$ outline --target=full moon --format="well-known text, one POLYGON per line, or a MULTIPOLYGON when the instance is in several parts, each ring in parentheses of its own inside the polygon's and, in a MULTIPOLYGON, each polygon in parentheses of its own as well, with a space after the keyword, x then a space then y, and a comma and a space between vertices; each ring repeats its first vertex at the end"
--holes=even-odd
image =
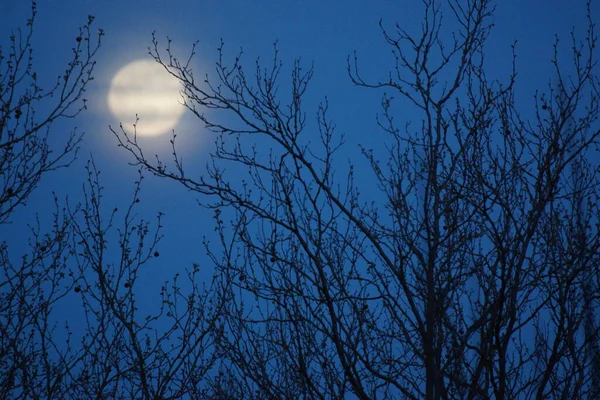
POLYGON ((141 136, 156 136, 170 132, 174 128, 185 109, 181 102, 181 97, 180 93, 181 85, 179 81, 168 73, 163 66, 154 61, 148 60, 139 60, 127 64, 118 71, 112 80, 108 96, 108 105, 112 113, 126 126, 135 123, 136 113, 139 119, 136 128, 136 133, 141 136))

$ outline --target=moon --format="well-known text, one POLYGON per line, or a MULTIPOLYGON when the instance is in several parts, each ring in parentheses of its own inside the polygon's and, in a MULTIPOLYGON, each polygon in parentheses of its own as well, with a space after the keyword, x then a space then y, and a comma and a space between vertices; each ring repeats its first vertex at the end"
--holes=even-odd
POLYGON ((179 81, 168 73, 163 66, 152 60, 137 60, 126 65, 119 70, 112 79, 108 96, 108 105, 112 113, 125 126, 136 122, 136 113, 139 119, 136 126, 136 134, 142 136, 156 136, 170 132, 175 127, 185 108, 181 103, 181 97, 180 93, 181 85, 179 81))

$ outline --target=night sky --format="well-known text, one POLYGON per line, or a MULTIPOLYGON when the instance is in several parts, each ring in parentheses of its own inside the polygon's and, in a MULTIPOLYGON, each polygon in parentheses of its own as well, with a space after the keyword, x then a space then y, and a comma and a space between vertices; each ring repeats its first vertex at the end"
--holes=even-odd
MULTIPOLYGON (((342 170, 351 159, 355 164, 358 180, 367 183, 372 178, 366 162, 360 158, 358 143, 382 151, 385 137, 374 121, 383 92, 354 87, 346 71, 346 58, 356 50, 365 76, 383 79, 394 62, 382 36, 378 23, 391 28, 396 21, 409 30, 419 28, 421 13, 419 1, 350 0, 346 1, 217 1, 39 0, 34 37, 34 63, 42 78, 51 81, 62 72, 79 29, 90 15, 95 16, 94 26, 105 32, 95 71, 95 79, 87 91, 89 109, 75 119, 60 121, 54 128, 57 139, 75 127, 86 133, 77 160, 70 168, 47 174, 27 204, 14 213, 10 223, 0 227, 0 241, 8 241, 14 258, 27 251, 28 227, 37 212, 43 228, 51 219, 53 191, 62 203, 75 204, 82 199, 82 186, 85 180, 85 163, 92 157, 100 170, 105 192, 103 200, 107 212, 116 207, 124 207, 131 197, 138 170, 130 165, 131 155, 119 147, 109 125, 118 130, 119 122, 108 108, 107 98, 111 80, 121 67, 135 60, 147 59, 153 30, 162 47, 170 36, 175 53, 185 59, 194 42, 198 42, 194 65, 198 75, 214 74, 218 47, 223 39, 226 56, 232 59, 243 49, 243 64, 251 70, 257 57, 267 63, 271 61, 276 40, 285 74, 290 71, 293 60, 299 57, 308 68, 314 62, 315 75, 305 101, 309 122, 314 124, 317 105, 327 97, 338 132, 346 134, 346 145, 338 157, 342 170)), ((533 110, 535 89, 546 90, 553 74, 550 62, 555 34, 562 38, 563 53, 569 55, 568 35, 572 27, 580 27, 579 34, 585 34, 585 2, 581 0, 498 0, 494 29, 487 47, 488 75, 503 80, 511 73, 511 46, 516 40, 517 68, 517 101, 523 110, 533 110)), ((202 244, 202 238, 214 234, 212 213, 198 206, 198 198, 175 183, 146 174, 137 215, 150 220, 163 211, 164 238, 159 245, 160 256, 147 265, 140 278, 140 298, 157 299, 160 284, 196 261, 210 278, 211 266, 202 244)), ((189 172, 199 177, 214 145, 214 137, 190 112, 185 112, 175 128, 189 172)), ((30 13, 28 1, 0 1, 0 43, 5 43, 11 31, 23 26, 30 13)), ((168 154, 170 133, 143 141, 150 154, 168 154)), ((411 120, 411 109, 399 110, 399 118, 411 120)), ((593 15, 600 16, 599 5, 593 4, 593 15)), ((128 130, 133 117, 123 122, 128 130)), ((290 82, 287 73, 281 82, 290 82)), ((72 311, 65 306, 65 316, 72 311)))

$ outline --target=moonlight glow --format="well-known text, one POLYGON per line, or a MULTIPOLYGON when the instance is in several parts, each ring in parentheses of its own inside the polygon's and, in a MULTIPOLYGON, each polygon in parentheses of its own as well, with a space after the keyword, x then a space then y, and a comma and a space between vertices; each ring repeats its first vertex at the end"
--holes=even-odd
POLYGON ((170 132, 175 127, 185 108, 180 102, 181 98, 179 92, 181 87, 179 81, 173 77, 158 63, 148 60, 140 60, 129 63, 119 70, 112 80, 108 98, 108 104, 111 111, 126 128, 135 122, 136 114, 140 118, 137 127, 137 134, 143 136, 155 136, 170 132))

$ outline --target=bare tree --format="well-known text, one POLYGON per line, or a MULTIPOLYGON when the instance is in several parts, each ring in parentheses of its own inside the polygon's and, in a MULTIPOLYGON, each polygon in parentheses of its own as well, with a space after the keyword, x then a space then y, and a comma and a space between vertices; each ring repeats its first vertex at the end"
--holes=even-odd
MULTIPOLYGON (((0 226, 8 233, 11 214, 18 206, 23 205, 47 172, 70 165, 76 155, 81 136, 75 131, 71 132, 63 143, 51 138, 58 135, 54 126, 56 121, 77 116, 85 107, 84 91, 91 79, 95 63, 94 58, 100 46, 103 32, 92 33, 92 16, 73 38, 74 46, 71 60, 67 64, 64 73, 48 88, 44 88, 43 77, 38 78, 32 45, 36 15, 36 3, 32 2, 31 18, 27 21, 25 29, 18 29, 10 35, 6 46, 0 46, 0 226)), ((53 307, 74 287, 67 275, 66 261, 70 251, 68 243, 70 235, 68 217, 61 212, 57 198, 52 229, 45 230, 37 219, 31 224, 30 251, 21 257, 9 251, 6 242, 0 243, 0 393, 2 398, 29 397, 62 397, 58 377, 72 360, 63 359, 60 364, 49 355, 57 352, 56 326, 50 317, 53 307)))
POLYGON ((138 277, 149 262, 160 257, 158 247, 161 237, 161 214, 155 225, 137 217, 135 209, 140 201, 142 176, 136 181, 131 200, 121 218, 118 209, 104 205, 103 190, 95 164, 91 161, 87 163, 88 180, 84 187, 84 201, 74 206, 60 207, 58 199, 54 220, 54 229, 43 235, 38 227, 32 228, 31 253, 24 257, 20 265, 13 265, 5 250, 2 254, 3 273, 10 278, 2 289, 2 335, 0 359, 2 363, 1 398, 110 398, 179 399, 185 397, 204 398, 209 391, 206 374, 213 368, 218 353, 214 351, 215 322, 223 307, 213 299, 211 287, 198 283, 199 264, 187 269, 184 277, 175 276, 172 281, 164 283, 155 296, 161 301, 155 313, 143 314, 138 309, 141 293, 147 293, 149 289, 139 286, 138 277), (64 309, 72 316, 63 321, 64 309), (82 306, 78 315, 76 305, 79 299, 82 306), (109 248, 108 243, 115 243, 115 250, 109 248))
POLYGON ((221 313, 219 304, 213 302, 210 288, 198 283, 199 264, 194 264, 182 279, 178 273, 171 282, 164 282, 157 296, 161 304, 154 314, 144 315, 138 309, 139 295, 149 290, 138 283, 139 275, 150 261, 160 257, 159 248, 162 213, 154 225, 137 217, 135 208, 140 201, 142 174, 136 182, 134 193, 120 224, 117 219, 118 209, 108 210, 104 205, 100 175, 93 162, 88 162, 88 181, 85 188, 85 201, 69 212, 73 242, 76 283, 74 291, 80 295, 85 315, 85 328, 80 347, 75 348, 79 364, 70 370, 68 376, 69 398, 108 398, 179 399, 186 396, 197 398, 206 397, 206 373, 213 368, 217 354, 214 350, 212 333, 215 329, 215 318, 221 313), (108 242, 116 242, 118 251, 108 249, 108 242), (185 292, 181 289, 182 281, 187 283, 185 292))
MULTIPOLYGON (((64 399, 69 398, 170 399, 205 398, 209 392, 206 373, 213 368, 218 353, 214 349, 215 325, 222 306, 213 296, 210 283, 199 283, 200 265, 196 264, 156 289, 155 298, 160 300, 158 309, 148 315, 138 310, 140 294, 149 291, 138 283, 139 272, 160 257, 158 247, 161 237, 161 213, 154 224, 137 216, 136 208, 140 200, 142 173, 135 183, 131 199, 122 213, 117 207, 106 204, 99 172, 91 159, 87 164, 87 181, 83 186, 83 199, 80 203, 66 202, 56 196, 52 227, 48 229, 36 218, 30 226, 29 252, 21 257, 4 242, 0 246, 0 398, 64 399), (79 301, 82 306, 78 315, 76 305, 79 301), (68 310, 69 317, 63 318, 64 310, 68 310)), ((85 89, 92 77, 96 57, 104 32, 92 32, 93 16, 74 37, 75 47, 65 72, 50 89, 42 88, 35 71, 32 44, 37 7, 32 2, 32 13, 25 31, 19 30, 9 38, 8 53, 0 48, 0 198, 0 224, 9 225, 11 213, 29 197, 46 172, 73 165, 82 136, 74 130, 60 146, 52 137, 57 135, 56 120, 76 117, 86 108, 85 89)))
POLYGON ((598 345, 597 325, 586 323, 599 296, 585 285, 599 280, 598 165, 587 160, 599 143, 599 83, 594 55, 597 39, 589 5, 586 39, 572 38, 572 65, 562 64, 557 41, 552 62, 559 80, 535 94, 536 106, 532 111, 520 109, 515 100, 517 61, 505 82, 487 79, 484 51, 494 9, 489 0, 452 1, 425 0, 422 31, 414 33, 382 26, 383 35, 395 57, 383 80, 369 80, 361 74, 357 55, 348 59, 348 73, 356 86, 384 91, 378 123, 387 141, 387 159, 365 147, 361 151, 372 168, 379 192, 359 189, 352 166, 342 178, 343 164, 335 158, 344 141, 327 114, 327 102, 318 107, 315 124, 307 115, 303 99, 314 71, 294 61, 289 85, 280 88, 283 67, 275 52, 273 63, 248 73, 239 55, 229 64, 221 45, 215 77, 196 77, 187 61, 180 61, 168 48, 162 52, 156 39, 150 54, 183 84, 185 105, 217 136, 215 151, 205 173, 185 171, 173 137, 173 161, 147 159, 134 135, 114 132, 139 165, 158 176, 169 178, 196 192, 208 207, 214 208, 222 253, 210 243, 205 244, 220 273, 218 293, 226 307, 218 322, 218 350, 223 370, 213 381, 221 398, 385 398, 440 399, 591 398, 597 360, 586 355, 598 345), (405 118, 401 108, 417 109, 418 117, 405 118), (573 184, 571 169, 577 163, 577 184, 573 184), (448 25, 456 28, 452 34, 441 34, 448 25))
MULTIPOLYGON (((586 39, 571 38, 571 64, 564 64, 557 40, 552 64, 556 70, 546 90, 535 93, 536 107, 528 111, 516 103, 517 57, 505 82, 488 79, 484 54, 494 9, 489 0, 424 0, 423 24, 417 33, 382 25, 383 36, 393 53, 392 68, 381 79, 364 77, 356 54, 348 59, 348 75, 357 87, 383 91, 378 125, 387 145, 387 155, 361 146, 360 151, 371 168, 374 185, 358 180, 339 155, 344 142, 330 117, 326 100, 310 118, 304 100, 314 71, 294 61, 289 84, 281 86, 283 66, 276 50, 271 64, 248 71, 239 53, 230 63, 221 45, 214 77, 195 77, 188 61, 179 61, 168 46, 163 52, 154 37, 151 55, 182 82, 185 105, 216 135, 215 149, 206 170, 195 175, 185 169, 173 136, 173 160, 148 159, 134 134, 115 130, 119 142, 142 168, 124 212, 105 201, 98 169, 90 160, 81 203, 62 205, 58 198, 51 230, 32 223, 30 253, 16 261, 4 243, 0 248, 0 387, 3 398, 257 398, 381 398, 438 399, 593 398, 598 395, 599 220, 599 167, 592 159, 600 140, 600 87, 594 55, 597 39, 589 5, 586 39), (218 242, 205 241, 206 251, 216 267, 215 279, 201 283, 197 264, 161 286, 159 308, 148 316, 139 311, 140 274, 151 262, 160 263, 161 213, 155 224, 137 216, 144 171, 179 182, 198 194, 202 203, 213 210, 218 242), (54 313, 63 302, 81 301, 84 324, 60 326, 54 313)), ((26 200, 45 172, 71 164, 81 137, 75 133, 54 153, 48 141, 55 120, 75 116, 85 107, 82 93, 91 77, 98 42, 90 29, 93 18, 80 30, 67 72, 49 91, 39 88, 30 53, 36 3, 25 33, 11 36, 8 56, 0 51, 0 137, 2 189, 0 223, 8 223, 12 211, 26 200), (44 101, 56 104, 47 115, 39 117, 34 111, 44 101)))
POLYGON ((48 88, 42 87, 34 61, 34 52, 32 46, 35 19, 37 14, 36 3, 32 1, 32 12, 25 29, 18 29, 11 34, 6 48, 0 48, 0 172, 0 182, 2 193, 0 200, 0 223, 7 222, 12 211, 18 206, 24 203, 46 172, 70 165, 76 155, 82 136, 74 130, 66 136, 64 143, 51 145, 50 136, 57 136, 53 127, 57 120, 75 117, 86 108, 85 89, 91 79, 95 63, 94 58, 100 46, 103 30, 96 35, 90 31, 94 18, 90 16, 86 25, 80 28, 78 33, 73 39, 75 43, 72 58, 68 63, 63 75, 57 77, 56 82, 48 88))

